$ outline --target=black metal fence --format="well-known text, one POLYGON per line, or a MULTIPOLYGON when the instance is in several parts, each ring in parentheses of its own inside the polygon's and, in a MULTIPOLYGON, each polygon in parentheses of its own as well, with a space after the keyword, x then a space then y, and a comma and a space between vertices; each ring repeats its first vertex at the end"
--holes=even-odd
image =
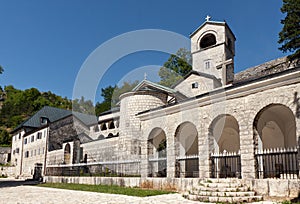
POLYGON ((82 177, 80 176, 109 177, 140 177, 140 161, 125 161, 121 162, 120 161, 116 162, 109 162, 93 163, 83 164, 85 163, 80 164, 66 165, 52 165, 47 167, 46 170, 46 175, 49 176, 77 176, 82 177))
POLYGON ((149 166, 148 167, 148 177, 166 177, 167 175, 167 158, 152 158, 154 159, 149 159, 148 162, 149 166))
POLYGON ((221 153, 211 154, 210 158, 211 164, 211 178, 229 178, 233 177, 237 178, 241 178, 241 160, 240 155, 239 153, 235 153, 223 152, 225 153, 221 153))
POLYGON ((199 176, 199 156, 197 155, 189 155, 185 156, 180 156, 176 158, 175 172, 175 176, 179 178, 198 178, 199 176))
POLYGON ((257 164, 257 170, 256 168, 258 178, 272 178, 291 179, 295 179, 299 178, 299 172, 298 153, 297 148, 280 148, 282 149, 276 148, 278 149, 273 149, 257 150, 255 155, 257 164))

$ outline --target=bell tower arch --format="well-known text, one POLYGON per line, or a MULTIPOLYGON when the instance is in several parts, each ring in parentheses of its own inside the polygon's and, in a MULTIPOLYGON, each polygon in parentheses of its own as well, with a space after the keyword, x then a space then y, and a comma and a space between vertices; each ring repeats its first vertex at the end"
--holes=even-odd
POLYGON ((190 35, 191 41, 191 50, 193 61, 193 70, 196 71, 213 75, 220 80, 221 84, 224 86, 231 83, 234 78, 234 66, 235 46, 235 42, 236 38, 226 22, 211 21, 209 16, 207 16, 206 21, 199 27, 190 35))

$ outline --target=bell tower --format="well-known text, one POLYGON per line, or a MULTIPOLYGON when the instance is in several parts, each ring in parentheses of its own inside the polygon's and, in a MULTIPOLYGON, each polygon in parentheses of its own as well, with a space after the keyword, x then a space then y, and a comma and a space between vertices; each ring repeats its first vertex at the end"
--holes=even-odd
POLYGON ((235 42, 236 38, 226 22, 221 22, 211 21, 208 15, 205 22, 190 35, 191 41, 191 51, 193 62, 193 70, 196 71, 212 75, 219 79, 223 87, 233 81, 234 77, 234 66, 235 46, 235 42))

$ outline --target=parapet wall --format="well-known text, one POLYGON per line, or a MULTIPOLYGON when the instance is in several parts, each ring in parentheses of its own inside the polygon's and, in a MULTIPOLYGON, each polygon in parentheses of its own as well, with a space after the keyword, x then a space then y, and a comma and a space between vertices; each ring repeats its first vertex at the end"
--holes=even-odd
MULTIPOLYGON (((138 187, 155 189, 166 190, 172 190, 182 192, 190 190, 197 187, 202 179, 194 178, 146 178, 146 179, 138 177, 71 177, 45 176, 44 181, 48 183, 72 183, 81 184, 100 185, 98 184, 107 185, 115 185, 127 187, 138 187)), ((287 179, 242 179, 241 182, 248 186, 252 190, 258 194, 266 198, 272 197, 273 198, 288 199, 297 198, 300 194, 300 179, 295 179, 291 180, 287 179)))

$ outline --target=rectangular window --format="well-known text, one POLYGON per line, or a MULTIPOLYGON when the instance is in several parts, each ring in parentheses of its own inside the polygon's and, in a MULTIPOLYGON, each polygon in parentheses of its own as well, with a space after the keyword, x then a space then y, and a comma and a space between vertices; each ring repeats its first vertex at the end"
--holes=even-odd
POLYGON ((31 142, 34 142, 34 135, 32 135, 31 138, 31 142))
POLYGON ((33 156, 33 151, 32 149, 30 153, 31 157, 33 156))
POLYGON ((38 155, 40 155, 40 147, 38 150, 38 155))
POLYGON ((21 133, 19 133, 19 139, 21 139, 21 133))
POLYGON ((16 148, 16 153, 19 153, 19 148, 16 148))
POLYGON ((37 139, 42 139, 42 132, 38 132, 37 137, 37 139))
POLYGON ((43 146, 42 154, 46 153, 45 152, 45 148, 43 146))
POLYGON ((29 156, 29 151, 26 151, 25 154, 25 158, 28 158, 29 156))
POLYGON ((36 156, 36 148, 34 151, 34 156, 36 156))
POLYGON ((24 143, 26 146, 27 142, 27 138, 25 138, 24 143))
POLYGON ((210 61, 206 61, 205 64, 205 68, 208 69, 210 68, 210 61))

